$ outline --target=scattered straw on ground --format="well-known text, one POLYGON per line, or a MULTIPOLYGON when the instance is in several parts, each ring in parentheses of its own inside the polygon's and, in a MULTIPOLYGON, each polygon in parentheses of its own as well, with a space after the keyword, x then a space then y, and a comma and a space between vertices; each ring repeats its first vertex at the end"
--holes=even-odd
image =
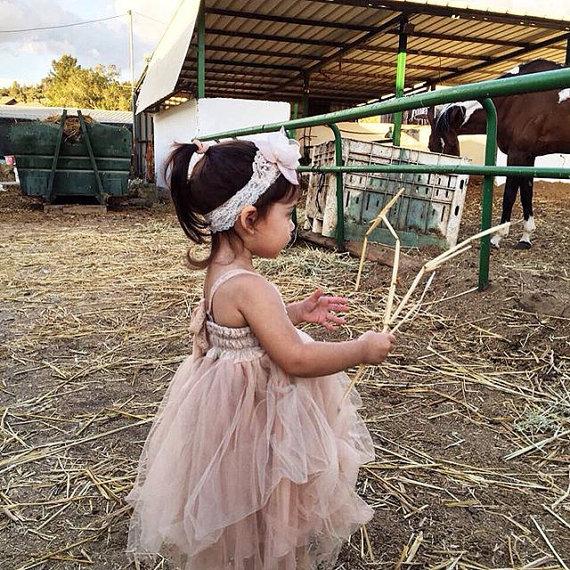
MULTIPOLYGON (((4 196, 0 202, 0 436, 0 565, 11 570, 66 568, 128 568, 124 551, 129 512, 123 501, 132 484, 138 455, 159 402, 173 373, 189 351, 188 316, 201 294, 202 274, 187 271, 183 262, 187 243, 170 211, 111 212, 99 217, 64 216, 28 210, 21 200, 4 196)), ((469 293, 476 281, 476 251, 439 273, 414 324, 402 327, 397 352, 382 367, 369 367, 359 385, 365 404, 363 412, 375 440, 377 459, 362 470, 358 490, 376 510, 375 520, 355 535, 342 552, 337 568, 428 568, 435 569, 561 568, 570 561, 570 479, 568 445, 570 438, 569 350, 568 275, 547 249, 529 254, 505 250, 493 256, 493 287, 484 294, 469 293), (550 312, 540 302, 548 295, 550 312), (544 296, 531 301, 537 290, 544 296)), ((279 286, 286 300, 299 299, 319 286, 351 298, 350 324, 332 336, 336 339, 352 338, 372 327, 381 328, 390 268, 367 263, 360 292, 353 293, 359 260, 298 244, 275 261, 260 261, 259 268, 279 286)), ((400 275, 395 301, 400 301, 412 275, 400 275)), ((477 229, 467 216, 465 237, 477 229)), ((308 329, 316 338, 330 338, 314 328, 308 329)), ((557 232, 543 221, 543 235, 557 232)), ((564 216, 548 221, 559 225, 564 216)), ((163 560, 157 568, 170 568, 163 560)))

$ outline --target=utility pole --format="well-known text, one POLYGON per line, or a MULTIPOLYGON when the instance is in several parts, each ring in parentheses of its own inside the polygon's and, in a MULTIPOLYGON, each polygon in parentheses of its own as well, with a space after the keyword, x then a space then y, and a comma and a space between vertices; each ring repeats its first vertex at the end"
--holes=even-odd
POLYGON ((132 138, 134 158, 134 167, 138 175, 138 152, 136 132, 136 115, 135 92, 134 60, 134 47, 133 24, 132 10, 128 9, 127 13, 129 20, 129 58, 130 64, 131 86, 131 99, 132 121, 132 138))
POLYGON ((129 18, 129 57, 130 63, 131 85, 131 104, 133 112, 133 117, 135 112, 134 89, 134 53, 133 26, 133 22, 132 11, 128 9, 127 13, 129 18))

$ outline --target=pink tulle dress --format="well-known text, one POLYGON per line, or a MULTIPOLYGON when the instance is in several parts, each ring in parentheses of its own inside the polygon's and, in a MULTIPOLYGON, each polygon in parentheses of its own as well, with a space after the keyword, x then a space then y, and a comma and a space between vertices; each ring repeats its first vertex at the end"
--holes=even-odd
MULTIPOLYGON (((371 508, 354 492, 359 466, 375 459, 371 437, 357 410, 362 403, 355 389, 342 401, 349 382, 344 372, 316 378, 297 378, 286 373, 270 359, 249 327, 229 328, 215 324, 203 299, 192 315, 193 354, 180 365, 165 394, 142 451, 135 484, 125 500, 133 506, 127 549, 128 556, 139 560, 159 552, 185 570, 306 570, 332 567, 345 540, 374 514, 371 508)), ((222 275, 212 287, 210 298, 223 283, 246 270, 231 270, 222 275)), ((314 342, 306 333, 298 331, 304 342, 314 342)))

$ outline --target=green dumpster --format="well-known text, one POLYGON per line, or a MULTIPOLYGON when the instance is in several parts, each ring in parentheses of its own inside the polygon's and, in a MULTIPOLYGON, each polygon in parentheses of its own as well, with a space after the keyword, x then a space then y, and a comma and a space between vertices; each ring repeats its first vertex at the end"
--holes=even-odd
POLYGON ((69 115, 65 109, 58 124, 35 121, 11 126, 9 134, 11 153, 15 155, 23 193, 29 196, 38 196, 49 202, 74 196, 84 196, 93 197, 103 205, 109 197, 118 197, 126 195, 131 162, 132 140, 131 132, 127 128, 110 126, 97 123, 88 124, 78 109, 77 113, 80 129, 75 137, 68 137, 64 129, 66 119, 69 115))

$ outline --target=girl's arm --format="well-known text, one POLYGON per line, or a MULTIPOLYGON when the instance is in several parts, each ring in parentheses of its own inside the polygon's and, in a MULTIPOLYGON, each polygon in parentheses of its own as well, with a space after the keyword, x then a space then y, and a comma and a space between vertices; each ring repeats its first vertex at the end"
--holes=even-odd
POLYGON ((301 324, 304 321, 301 317, 301 305, 303 301, 295 302, 286 304, 286 311, 289 318, 292 324, 295 325, 301 324))
POLYGON ((342 342, 303 342, 293 325, 278 293, 269 283, 257 276, 244 276, 239 279, 241 285, 236 296, 238 309, 270 357, 287 373, 302 377, 317 377, 337 372, 361 363, 378 363, 384 360, 393 345, 394 337, 388 334, 369 332, 354 340, 342 342))

